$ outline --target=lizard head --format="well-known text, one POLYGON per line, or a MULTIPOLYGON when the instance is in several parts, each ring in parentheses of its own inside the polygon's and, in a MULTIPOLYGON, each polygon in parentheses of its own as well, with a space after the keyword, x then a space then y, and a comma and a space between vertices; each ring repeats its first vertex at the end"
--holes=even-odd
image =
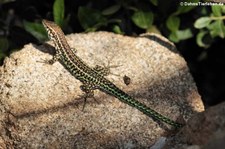
POLYGON ((42 22, 42 23, 46 30, 48 35, 49 39, 51 39, 51 40, 55 38, 59 32, 60 33, 63 34, 63 33, 60 27, 56 24, 54 22, 43 19, 42 22))

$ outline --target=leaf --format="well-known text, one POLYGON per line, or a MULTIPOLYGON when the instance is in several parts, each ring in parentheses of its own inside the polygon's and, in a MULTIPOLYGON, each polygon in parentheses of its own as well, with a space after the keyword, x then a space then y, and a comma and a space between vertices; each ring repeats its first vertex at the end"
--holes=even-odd
POLYGON ((210 15, 208 13, 208 9, 207 8, 209 7, 202 7, 199 13, 203 16, 205 16, 210 15))
POLYGON ((111 15, 117 12, 121 7, 121 5, 114 5, 110 7, 105 9, 102 11, 102 15, 111 15))
POLYGON ((171 32, 169 36, 169 39, 174 42, 177 43, 179 42, 179 40, 177 36, 176 32, 171 32))
POLYGON ((63 26, 64 16, 64 8, 65 10, 64 4, 64 0, 55 0, 54 4, 53 5, 53 12, 54 20, 56 23, 57 24, 60 26, 63 26))
POLYGON ((159 5, 158 4, 158 0, 150 0, 151 3, 155 6, 159 5))
POLYGON ((201 17, 195 21, 194 26, 195 28, 200 29, 208 26, 212 20, 210 17, 201 17))
POLYGON ((132 20, 136 26, 137 26, 143 29, 148 29, 150 26, 151 28, 151 26, 153 22, 153 13, 149 12, 137 11, 132 15, 132 20))
POLYGON ((47 34, 42 24, 29 22, 25 21, 23 21, 24 26, 25 30, 31 34, 40 41, 42 42, 43 41, 47 39, 47 34))
MULTIPOLYGON (((173 14, 177 15, 189 12, 190 11, 196 7, 198 6, 192 5, 189 6, 179 5, 177 11, 173 14)), ((198 0, 186 0, 181 3, 187 2, 188 4, 188 2, 197 3, 200 1, 198 0)))
POLYGON ((106 24, 107 22, 106 18, 102 16, 101 12, 97 10, 85 7, 79 7, 78 12, 78 18, 81 25, 86 31, 89 30, 93 31, 97 29, 101 26, 106 24))
POLYGON ((221 20, 217 20, 215 21, 208 26, 207 28, 209 29, 210 33, 210 34, 213 38, 217 36, 222 37, 220 38, 224 38, 225 37, 225 33, 224 30, 225 32, 225 27, 223 21, 221 20))
POLYGON ((180 23, 180 18, 177 17, 173 15, 172 15, 167 19, 166 24, 167 28, 171 31, 177 31, 179 29, 180 23))
POLYGON ((222 16, 222 7, 217 5, 212 5, 214 6, 211 6, 213 14, 215 17, 219 17, 222 16))
POLYGON ((177 36, 178 39, 181 40, 185 40, 190 38, 194 36, 193 35, 191 31, 191 29, 187 28, 189 29, 179 30, 176 32, 177 36))
POLYGON ((113 29, 112 27, 113 32, 117 33, 118 34, 124 34, 118 25, 113 25, 113 29))
POLYGON ((85 32, 93 32, 97 30, 97 27, 90 27, 86 29, 85 32))
POLYGON ((197 34, 196 39, 197 44, 201 47, 208 48, 210 45, 203 42, 203 40, 204 36, 208 34, 208 31, 204 31, 202 30, 197 34))
POLYGON ((8 49, 9 45, 8 39, 3 37, 0 37, 0 53, 4 53, 2 52, 5 51, 8 49))
POLYGON ((221 9, 222 13, 225 13, 225 5, 221 6, 221 9))
POLYGON ((181 40, 185 40, 190 38, 194 36, 193 35, 191 31, 191 29, 187 28, 189 29, 182 30, 178 30, 170 33, 172 34, 169 35, 169 39, 174 42, 177 43, 181 40))
POLYGON ((147 32, 160 34, 161 36, 161 33, 159 29, 158 30, 157 26, 153 25, 151 27, 147 29, 147 32))

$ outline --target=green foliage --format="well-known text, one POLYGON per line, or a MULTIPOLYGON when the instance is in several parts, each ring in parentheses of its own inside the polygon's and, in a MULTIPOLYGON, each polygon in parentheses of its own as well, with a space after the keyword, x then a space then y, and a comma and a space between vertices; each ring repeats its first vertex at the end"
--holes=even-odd
MULTIPOLYGON (((108 17, 106 16, 113 14, 119 10, 120 8, 120 6, 118 5, 114 5, 114 6, 107 8, 102 11, 101 11, 94 9, 86 7, 79 7, 78 12, 78 18, 81 25, 86 32, 95 31, 102 27, 106 26, 110 23, 120 23, 120 20, 118 19, 111 19, 108 17)), ((117 26, 117 31, 119 28, 119 26, 117 26)))
POLYGON ((180 18, 176 16, 172 15, 167 19, 166 24, 167 28, 172 32, 177 31, 179 29, 180 25, 180 18))
POLYGON ((158 0, 150 0, 151 3, 155 6, 159 5, 158 4, 158 0))
MULTIPOLYGON (((183 3, 171 1, 155 0, 147 0, 139 1, 135 0, 131 1, 127 0, 106 1, 102 0, 88 1, 71 1, 72 4, 67 3, 63 0, 55 0, 52 2, 41 0, 43 4, 43 7, 47 7, 47 11, 40 14, 38 8, 34 7, 30 3, 25 3, 27 9, 21 9, 21 14, 25 14, 26 10, 34 10, 35 14, 28 14, 29 21, 24 21, 27 20, 18 14, 9 14, 10 10, 0 12, 0 34, 0 59, 11 52, 6 49, 17 49, 17 43, 10 38, 15 36, 8 35, 8 33, 19 33, 22 38, 21 34, 27 34, 24 39, 29 39, 29 42, 37 41, 42 42, 47 39, 47 35, 41 23, 41 18, 46 18, 52 20, 53 19, 66 33, 77 32, 87 32, 101 30, 111 31, 118 34, 136 35, 145 32, 152 32, 164 35, 172 41, 176 43, 192 38, 196 38, 196 42, 199 47, 208 48, 218 38, 225 38, 225 28, 224 24, 225 14, 225 6, 199 6, 193 5, 185 6, 183 3), (13 25, 21 29, 18 31, 10 30, 13 25), (14 23, 9 23, 7 18, 12 18, 12 15, 16 20, 10 21, 14 23), (30 16, 34 19, 32 21, 30 16), (30 38, 35 37, 34 40, 30 38), (53 17, 52 19, 48 17, 53 17)), ((18 1, 5 0, 1 3, 2 7, 11 3, 17 2, 18 1)), ((182 2, 198 3, 201 0, 186 0, 182 2)), ((11 10, 16 9, 12 7, 11 10)))
MULTIPOLYGON (((192 5, 186 6, 182 5, 178 5, 177 11, 172 14, 178 15, 183 14, 184 14, 189 12, 198 6, 192 5)), ((185 0, 184 2, 198 3, 200 1, 198 0, 185 0)))
MULTIPOLYGON (((48 39, 47 36, 47 34, 42 24, 40 23, 35 23, 31 22, 23 21, 23 23, 25 30, 34 36, 38 41, 42 42, 48 39)), ((64 15, 65 11, 64 0, 55 0, 53 6, 53 12, 54 22, 60 26, 63 27, 67 24, 69 18, 68 16, 65 20, 64 15)))
POLYGON ((124 34, 124 33, 120 28, 118 25, 113 25, 112 30, 114 33, 120 34, 124 34))
POLYGON ((97 10, 85 7, 79 7, 78 12, 78 18, 81 25, 85 31, 95 31, 102 26, 106 26, 107 22, 107 19, 103 16, 101 12, 97 10))
POLYGON ((188 28, 181 30, 179 29, 180 25, 180 19, 179 17, 175 15, 172 15, 167 19, 166 24, 167 28, 171 31, 169 36, 170 37, 168 38, 174 42, 180 42, 178 41, 183 40, 191 38, 193 35, 190 29, 188 28))
POLYGON ((172 40, 172 41, 177 43, 178 42, 181 40, 183 40, 191 38, 193 35, 190 29, 186 29, 182 30, 177 30, 173 32, 169 35, 169 39, 172 40))
MULTIPOLYGON (((225 18, 223 15, 225 12, 225 6, 211 6, 211 11, 204 7, 198 7, 195 5, 190 5, 186 6, 180 3, 175 4, 167 1, 164 5, 161 3, 161 0, 150 0, 146 2, 142 2, 132 1, 122 0, 124 1, 118 1, 107 7, 103 7, 99 9, 89 6, 95 4, 91 1, 85 6, 78 6, 77 17, 81 27, 87 32, 108 29, 116 33, 121 34, 126 34, 128 29, 130 28, 135 31, 131 26, 132 25, 140 29, 144 32, 153 32, 165 35, 173 42, 178 43, 181 41, 196 37, 196 43, 201 47, 208 48, 212 42, 211 40, 217 37, 224 38, 225 34, 225 27, 223 21, 225 18), (194 15, 199 17, 196 21, 192 18, 187 18, 183 19, 183 15, 190 14, 196 9, 198 9, 198 14, 194 15), (129 14, 129 18, 120 15, 122 14, 129 14), (170 10, 171 6, 176 6, 172 11, 170 10), (166 13, 161 18, 160 13, 166 13), (194 25, 189 23, 195 21, 194 25), (131 24, 126 24, 127 22, 133 23, 131 24)), ((68 14, 65 20, 65 9, 64 0, 55 0, 53 6, 53 13, 54 21, 63 28, 65 28, 70 18, 68 14)), ((46 40, 46 34, 40 24, 32 23, 28 22, 24 22, 25 29, 38 39, 40 41, 46 40)), ((184 2, 198 3, 200 0, 187 0, 184 2)))
POLYGON ((47 39, 47 35, 45 30, 42 24, 38 23, 36 23, 24 21, 23 23, 24 25, 25 30, 30 33, 40 41, 42 42, 46 40, 47 39))
POLYGON ((205 47, 206 48, 210 46, 209 44, 203 42, 202 40, 205 35, 207 35, 207 31, 202 31, 198 33, 197 36, 196 40, 197 44, 201 47, 205 47))
POLYGON ((112 6, 107 8, 102 11, 102 15, 112 15, 116 13, 118 10, 119 12, 119 10, 121 7, 121 5, 117 4, 116 5, 112 5, 112 6))
POLYGON ((220 38, 224 38, 225 31, 224 24, 222 20, 219 20, 215 21, 207 26, 208 29, 211 36, 211 37, 215 38, 213 37, 219 36, 220 38))
POLYGON ((215 17, 219 17, 222 16, 222 8, 224 7, 218 6, 215 5, 215 6, 210 7, 212 8, 212 12, 215 17))
POLYGON ((153 13, 149 12, 144 12, 140 10, 139 10, 135 12, 134 13, 131 18, 135 25, 143 29, 144 29, 148 30, 152 25, 153 21, 153 13))
POLYGON ((59 26, 63 26, 64 20, 64 11, 65 7, 64 4, 64 0, 55 0, 54 4, 53 5, 53 12, 54 20, 59 26))
POLYGON ((195 28, 199 29, 203 28, 207 26, 211 23, 212 19, 209 17, 202 17, 197 20, 196 21, 194 25, 195 28))
MULTIPOLYGON (((176 43, 180 42, 181 40, 185 40, 193 37, 193 34, 190 27, 186 27, 186 29, 180 29, 181 22, 180 15, 187 13, 194 9, 197 6, 190 6, 178 5, 177 10, 174 12, 167 18, 166 22, 166 26, 169 30, 170 32, 169 36, 168 36, 170 40, 176 43)), ((200 1, 198 0, 187 0, 184 2, 189 2, 196 3, 200 1)))
POLYGON ((0 38, 0 59, 4 58, 6 55, 4 51, 6 51, 8 48, 9 44, 7 38, 0 38))
POLYGON ((195 22, 194 27, 197 29, 199 29, 199 31, 196 37, 197 37, 196 40, 197 44, 201 47, 208 48, 210 45, 207 43, 211 43, 213 39, 217 37, 224 38, 225 36, 225 28, 223 20, 225 19, 225 16, 222 15, 225 14, 225 6, 211 6, 211 12, 207 15, 209 16, 205 16, 198 18, 195 22), (211 37, 211 41, 204 41, 204 40, 206 36, 210 36, 211 37))

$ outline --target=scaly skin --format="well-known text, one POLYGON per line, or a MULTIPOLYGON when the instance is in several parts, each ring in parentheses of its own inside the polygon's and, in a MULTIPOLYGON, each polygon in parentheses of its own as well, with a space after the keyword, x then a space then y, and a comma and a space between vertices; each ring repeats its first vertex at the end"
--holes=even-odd
POLYGON ((104 77, 105 75, 102 71, 94 68, 94 69, 90 67, 81 59, 77 56, 75 52, 71 49, 66 40, 65 36, 60 27, 53 22, 47 20, 43 20, 42 22, 47 32, 50 39, 51 40, 53 40, 55 46, 56 52, 52 59, 48 61, 49 64, 53 64, 57 60, 61 62, 64 66, 76 79, 80 80, 83 84, 81 88, 86 94, 86 95, 85 99, 89 97, 93 97, 95 95, 94 94, 93 90, 98 89, 106 93, 115 97, 121 101, 131 106, 136 108, 148 116, 153 118, 164 122, 173 126, 177 128, 182 127, 183 125, 172 120, 162 115, 150 108, 136 100, 120 89, 115 85, 104 77))

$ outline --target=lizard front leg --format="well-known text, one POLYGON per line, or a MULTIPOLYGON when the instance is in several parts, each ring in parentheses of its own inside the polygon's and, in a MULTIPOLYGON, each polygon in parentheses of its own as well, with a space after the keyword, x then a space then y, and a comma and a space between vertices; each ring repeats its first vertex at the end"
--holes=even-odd
POLYGON ((84 93, 83 99, 84 97, 84 102, 82 110, 84 110, 87 100, 87 98, 93 98, 98 104, 98 102, 94 97, 94 91, 96 88, 94 84, 88 83, 86 83, 82 85, 81 84, 80 88, 84 93))

